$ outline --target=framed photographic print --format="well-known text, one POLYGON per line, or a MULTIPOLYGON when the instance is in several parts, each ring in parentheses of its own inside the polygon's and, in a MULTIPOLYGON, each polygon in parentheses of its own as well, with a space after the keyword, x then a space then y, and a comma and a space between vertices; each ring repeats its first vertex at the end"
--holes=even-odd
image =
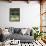
POLYGON ((20 21, 20 8, 10 8, 10 19, 9 17, 10 21, 15 21, 13 22, 17 21, 20 21))

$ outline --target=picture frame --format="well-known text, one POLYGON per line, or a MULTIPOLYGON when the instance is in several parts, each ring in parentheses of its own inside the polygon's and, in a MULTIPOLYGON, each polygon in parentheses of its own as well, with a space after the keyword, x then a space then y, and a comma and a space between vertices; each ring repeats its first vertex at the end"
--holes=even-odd
POLYGON ((20 8, 10 8, 10 16, 9 20, 13 22, 20 21, 20 8))

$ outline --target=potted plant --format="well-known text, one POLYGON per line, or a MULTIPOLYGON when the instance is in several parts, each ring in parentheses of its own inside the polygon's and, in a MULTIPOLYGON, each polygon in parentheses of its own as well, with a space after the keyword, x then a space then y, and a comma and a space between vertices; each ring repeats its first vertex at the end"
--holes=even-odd
POLYGON ((35 32, 34 35, 34 39, 35 41, 38 37, 41 38, 42 34, 42 32, 39 32, 38 28, 39 29, 38 27, 32 27, 35 32))
POLYGON ((38 30, 38 27, 32 27, 35 32, 34 32, 34 40, 36 40, 36 38, 38 37, 38 33, 37 30, 38 30), (36 32, 37 32, 37 33, 36 32))

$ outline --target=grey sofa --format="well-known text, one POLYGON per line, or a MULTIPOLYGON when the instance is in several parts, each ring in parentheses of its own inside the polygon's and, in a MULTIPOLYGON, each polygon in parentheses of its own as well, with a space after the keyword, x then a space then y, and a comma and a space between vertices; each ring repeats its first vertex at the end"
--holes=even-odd
POLYGON ((8 36, 5 36, 5 39, 9 39, 10 37, 10 40, 16 39, 14 40, 20 40, 21 43, 28 43, 33 42, 34 38, 32 35, 32 30, 30 33, 31 35, 28 35, 27 33, 23 35, 21 32, 21 29, 23 28, 15 28, 11 27, 10 29, 9 27, 9 32, 12 33, 8 36))

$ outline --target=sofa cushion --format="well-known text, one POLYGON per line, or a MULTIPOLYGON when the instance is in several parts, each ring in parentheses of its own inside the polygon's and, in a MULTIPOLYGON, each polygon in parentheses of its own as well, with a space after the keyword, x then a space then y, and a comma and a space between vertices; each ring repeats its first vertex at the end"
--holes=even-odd
POLYGON ((10 39, 13 40, 11 39, 20 40, 20 42, 32 42, 30 41, 34 40, 34 37, 32 36, 27 35, 23 35, 15 33, 15 34, 9 36, 10 39), (24 40, 25 41, 23 41, 23 40, 24 40))

